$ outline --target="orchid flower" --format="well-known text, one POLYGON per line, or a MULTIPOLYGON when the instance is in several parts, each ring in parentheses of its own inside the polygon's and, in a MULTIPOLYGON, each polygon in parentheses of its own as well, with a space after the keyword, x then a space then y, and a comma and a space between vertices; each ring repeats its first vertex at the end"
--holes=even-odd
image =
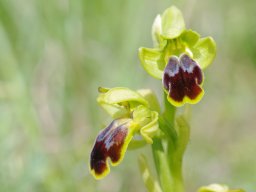
POLYGON ((106 176, 110 171, 108 160, 110 160, 111 164, 114 166, 118 165, 122 160, 130 142, 134 135, 140 135, 146 143, 152 144, 153 142, 152 138, 158 133, 158 113, 159 107, 156 98, 150 90, 145 90, 133 91, 127 88, 119 87, 110 89, 102 88, 99 89, 99 96, 97 100, 100 105, 107 111, 114 120, 99 133, 96 139, 90 158, 90 170, 92 174, 96 179, 100 179, 106 176))
POLYGON ((202 70, 210 65, 215 57, 216 53, 216 45, 214 41, 211 37, 200 38, 200 35, 194 31, 186 29, 184 20, 181 11, 173 6, 164 11, 162 16, 158 15, 153 23, 152 32, 153 41, 155 46, 154 48, 139 48, 139 56, 144 69, 152 76, 158 79, 162 79, 162 82, 164 90, 167 94, 168 101, 173 105, 177 107, 184 105, 186 103, 194 104, 201 100, 204 93, 202 86, 204 77, 202 70))

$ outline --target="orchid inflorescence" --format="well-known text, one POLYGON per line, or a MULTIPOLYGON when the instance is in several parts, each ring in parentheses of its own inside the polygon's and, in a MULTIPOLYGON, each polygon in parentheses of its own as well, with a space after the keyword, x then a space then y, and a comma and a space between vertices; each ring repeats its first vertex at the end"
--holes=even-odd
MULTIPOLYGON (((214 40, 210 37, 201 38, 197 32, 185 28, 185 23, 181 11, 173 6, 164 11, 163 15, 157 15, 152 27, 152 36, 154 44, 154 48, 139 48, 139 57, 143 67, 150 76, 162 80, 163 92, 165 96, 165 109, 163 113, 155 95, 150 89, 143 89, 135 91, 124 87, 106 88, 100 87, 97 101, 102 107, 113 119, 111 123, 98 134, 90 156, 90 173, 97 179, 103 179, 110 171, 109 161, 113 167, 117 165, 123 160, 126 151, 130 145, 141 147, 147 144, 151 144, 159 181, 155 180, 151 174, 145 157, 141 155, 139 162, 144 181, 148 191, 157 191, 180 192, 184 191, 182 175, 182 160, 185 149, 189 139, 189 126, 184 115, 179 116, 175 115, 176 107, 180 107, 187 103, 190 104, 196 104, 201 100, 204 94, 203 86, 204 78, 203 70, 213 62, 216 54, 216 46, 214 40), (132 139, 137 135, 140 139, 132 139)), ((231 190, 218 184, 200 188, 198 192, 204 192, 208 191, 217 192, 231 192, 231 190)), ((234 190, 238 192, 243 190, 234 190)))

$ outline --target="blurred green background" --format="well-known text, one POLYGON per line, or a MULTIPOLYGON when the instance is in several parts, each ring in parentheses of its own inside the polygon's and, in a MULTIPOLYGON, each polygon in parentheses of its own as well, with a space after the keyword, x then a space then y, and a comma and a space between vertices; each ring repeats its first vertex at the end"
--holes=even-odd
MULTIPOLYGON (((188 28, 196 30, 203 36, 211 35, 217 41, 217 57, 212 65, 205 71, 205 96, 199 104, 192 107, 193 115, 191 122, 192 135, 184 161, 184 171, 186 187, 188 192, 196 191, 200 186, 212 183, 224 183, 234 187, 240 187, 250 192, 256 191, 256 59, 256 41, 255 0, 206 0, 202 1, 196 0, 126 0, 120 1, 88 0, 0 0, 0 191, 27 192, 33 191, 52 192, 78 191, 93 192, 124 192, 145 191, 137 164, 137 155, 143 150, 129 151, 120 166, 112 167, 110 176, 101 181, 95 181, 89 173, 88 168, 89 154, 98 131, 110 120, 96 103, 97 86, 111 87, 124 86, 134 89, 151 87, 161 99, 161 82, 148 76, 140 65, 137 51, 140 46, 152 47, 151 36, 151 26, 155 16, 171 5, 175 5, 182 10, 188 28)), ((150 146, 143 149, 150 159, 150 146)))

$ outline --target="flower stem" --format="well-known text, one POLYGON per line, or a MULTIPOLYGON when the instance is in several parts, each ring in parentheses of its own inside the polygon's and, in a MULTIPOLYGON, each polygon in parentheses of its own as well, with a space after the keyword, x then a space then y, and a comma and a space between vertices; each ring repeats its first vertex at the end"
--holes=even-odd
POLYGON ((170 191, 168 192, 172 192, 173 191, 172 178, 170 173, 169 170, 168 160, 167 160, 165 152, 163 147, 162 142, 160 139, 154 139, 154 141, 152 145, 152 151, 154 159, 156 169, 160 182, 162 189, 163 192, 170 191))
POLYGON ((186 121, 184 116, 176 117, 176 108, 170 104, 167 100, 165 94, 165 110, 159 119, 159 125, 161 130, 165 133, 166 136, 167 146, 165 150, 164 145, 164 140, 155 139, 152 148, 155 161, 155 164, 160 181, 162 188, 164 192, 184 192, 184 188, 182 170, 182 163, 183 157, 187 144, 189 140, 190 130, 188 123, 186 121))

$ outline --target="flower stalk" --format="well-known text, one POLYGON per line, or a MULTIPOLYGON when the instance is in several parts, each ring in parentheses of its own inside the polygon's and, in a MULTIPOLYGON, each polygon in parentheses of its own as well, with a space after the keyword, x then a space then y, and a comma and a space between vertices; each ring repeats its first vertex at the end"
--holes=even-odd
POLYGON ((159 126, 161 130, 164 130, 168 132, 166 140, 155 140, 152 146, 152 150, 154 155, 155 160, 155 164, 162 186, 164 190, 162 191, 179 192, 183 192, 184 190, 183 178, 182 169, 182 163, 183 157, 187 144, 189 140, 189 135, 190 131, 189 126, 183 116, 176 117, 176 107, 172 106, 167 100, 164 96, 165 104, 165 110, 163 114, 159 118, 161 122, 159 126), (162 169, 159 168, 158 164, 165 165, 162 169), (166 149, 162 146, 166 143, 166 149), (169 177, 165 176, 166 174, 170 174, 169 177), (162 178, 169 178, 167 179, 160 179, 162 178), (171 123, 175 121, 177 123, 171 123))

